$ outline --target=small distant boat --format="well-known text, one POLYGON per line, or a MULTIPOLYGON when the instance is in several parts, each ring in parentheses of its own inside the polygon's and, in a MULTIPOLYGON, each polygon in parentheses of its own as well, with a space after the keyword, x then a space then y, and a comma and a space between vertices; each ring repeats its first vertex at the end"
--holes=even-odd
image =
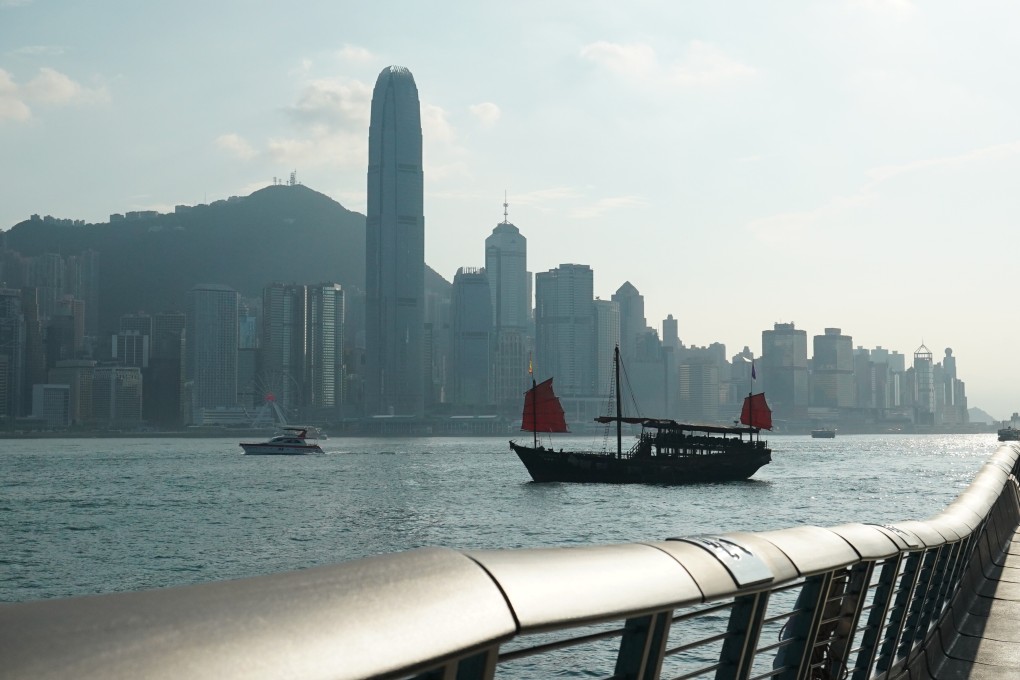
POLYGON ((299 455, 322 454, 323 450, 315 441, 309 442, 308 427, 289 426, 281 428, 284 432, 264 442, 239 444, 246 455, 299 455))
MULTIPOLYGON (((559 433, 568 431, 560 403, 554 392, 551 378, 532 387, 526 394, 521 430, 535 432, 531 446, 510 441, 510 447, 518 456, 535 482, 628 483, 672 485, 745 480, 771 461, 771 450, 759 435, 761 429, 771 429, 771 413, 763 394, 749 395, 745 400, 740 422, 748 427, 682 424, 672 420, 622 416, 619 394, 616 399, 616 416, 599 416, 595 422, 616 424, 616 451, 560 451, 538 444, 537 432, 559 433), (641 432, 636 443, 626 452, 622 446, 622 423, 641 425, 641 432)), ((618 346, 614 354, 615 382, 618 393, 620 382, 620 360, 618 346)))
POLYGON ((836 434, 836 429, 832 428, 819 428, 811 431, 811 438, 817 438, 830 439, 835 438, 836 434))

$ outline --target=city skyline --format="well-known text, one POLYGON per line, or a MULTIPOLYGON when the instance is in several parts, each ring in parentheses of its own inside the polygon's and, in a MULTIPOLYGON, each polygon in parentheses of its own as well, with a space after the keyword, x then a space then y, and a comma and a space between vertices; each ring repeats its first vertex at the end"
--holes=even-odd
POLYGON ((309 3, 300 10, 268 6, 237 21, 238 6, 151 8, 129 13, 4 0, 0 13, 0 140, 9 151, 0 162, 0 179, 7 189, 0 224, 6 228, 36 212, 103 222, 110 213, 200 203, 261 187, 297 169, 298 179, 364 213, 368 115, 372 79, 386 64, 403 63, 415 73, 423 100, 426 262, 450 281, 459 267, 484 265, 480 242, 500 217, 504 189, 508 191, 509 218, 529 239, 530 271, 547 271, 569 262, 591 265, 595 294, 606 300, 627 280, 645 296, 649 326, 673 314, 685 343, 756 347, 758 330, 791 320, 812 334, 838 326, 864 347, 955 349, 973 403, 1003 418, 1017 408, 1013 388, 1020 374, 1006 354, 1017 323, 999 313, 1011 288, 1008 267, 998 266, 991 254, 1009 245, 1016 207, 1009 183, 1020 155, 1012 113, 1017 95, 1007 86, 1017 49, 1010 35, 1020 9, 990 2, 968 7, 880 0, 762 7, 749 3, 694 7, 649 2, 626 10, 610 4, 547 6, 530 3, 498 8, 334 7, 309 3), (166 64, 182 38, 195 47, 166 64), (301 38, 291 43, 280 38, 290 29, 301 38))

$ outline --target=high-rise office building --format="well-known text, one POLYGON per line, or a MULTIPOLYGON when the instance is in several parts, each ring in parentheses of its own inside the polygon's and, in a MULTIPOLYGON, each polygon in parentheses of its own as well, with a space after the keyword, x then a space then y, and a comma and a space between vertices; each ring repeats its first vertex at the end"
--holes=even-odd
POLYGON ((98 336, 99 330, 99 253, 93 250, 86 250, 74 256, 67 258, 65 283, 66 291, 74 297, 84 302, 84 326, 85 334, 92 337, 98 336))
POLYGON ((647 324, 644 311, 644 299, 635 286, 627 281, 612 295, 611 299, 618 303, 620 311, 620 331, 621 339, 620 344, 621 354, 627 359, 635 357, 637 353, 639 338, 645 331, 647 324))
POLYGON ((679 351, 681 344, 678 332, 678 322, 671 313, 662 322, 662 343, 664 347, 671 348, 675 352, 679 351))
POLYGON ((150 368, 145 378, 143 404, 145 419, 151 423, 168 428, 178 428, 183 421, 182 407, 184 403, 185 337, 186 315, 180 312, 163 312, 153 316, 153 335, 150 344, 150 368))
POLYGON ((813 342, 812 371, 810 381, 811 406, 838 409, 851 408, 856 407, 854 377, 854 356, 851 336, 843 335, 840 328, 826 328, 823 335, 814 335, 813 342))
POLYGON ((613 356, 614 349, 620 344, 620 312, 618 303, 610 300, 593 300, 593 308, 595 320, 595 394, 601 397, 614 396, 615 385, 614 370, 614 364, 608 358, 613 356))
POLYGON ((56 366, 49 369, 48 378, 50 384, 60 384, 69 385, 69 411, 70 425, 83 425, 92 421, 93 417, 93 401, 92 388, 96 363, 94 360, 68 360, 59 362, 56 366))
POLYGON ((214 284, 200 284, 189 290, 186 347, 187 364, 186 376, 191 383, 191 422, 201 422, 200 415, 203 409, 212 409, 220 407, 235 407, 237 398, 237 363, 239 294, 233 289, 226 286, 214 284))
POLYGON ((914 351, 913 367, 914 371, 914 389, 915 423, 923 425, 935 425, 935 398, 934 367, 931 351, 923 344, 914 351))
POLYGON ((264 398, 270 391, 278 405, 290 416, 296 417, 305 404, 307 339, 308 320, 307 315, 307 287, 302 284, 273 283, 263 288, 262 315, 262 330, 259 365, 256 377, 256 399, 264 398))
POLYGON ((492 314, 490 286, 484 269, 461 267, 454 278, 451 294, 451 367, 452 402, 461 407, 485 407, 493 402, 490 388, 490 341, 492 330, 492 314))
POLYGON ((527 296, 528 292, 527 257, 527 240, 515 225, 508 222, 506 213, 503 222, 499 223, 485 240, 485 271, 489 284, 493 314, 493 325, 497 332, 503 328, 525 329, 529 323, 530 301, 527 296))
POLYGON ((793 323, 776 323, 773 330, 762 331, 762 355, 759 366, 763 388, 768 394, 768 399, 777 418, 787 420, 791 419, 806 418, 809 399, 807 365, 807 340, 805 331, 796 329, 793 323))
POLYGON ((142 376, 140 368, 123 366, 97 366, 94 370, 92 387, 93 417, 98 424, 138 424, 142 419, 142 376))
POLYGON ((11 421, 15 418, 24 414, 22 410, 23 404, 22 381, 24 377, 25 349, 25 320, 22 311, 22 296, 20 290, 4 288, 0 288, 0 419, 11 421))
POLYGON ((425 315, 422 138, 418 92, 412 75, 406 67, 390 66, 380 73, 373 92, 369 136, 369 164, 367 177, 366 262, 366 344, 365 408, 368 414, 423 415, 425 370, 423 340, 425 315))
POLYGON ((527 362, 530 343, 528 337, 531 306, 529 275, 527 271, 527 241, 516 226, 509 222, 504 202, 504 220, 496 226, 485 241, 485 270, 489 283, 493 321, 494 346, 493 351, 493 398, 500 412, 511 413, 520 407, 521 396, 528 387, 527 362))
POLYGON ((44 326, 39 314, 38 289, 24 286, 21 290, 22 300, 21 307, 24 320, 25 330, 24 380, 21 387, 23 404, 34 403, 33 385, 42 384, 47 383, 46 372, 47 367, 46 358, 46 349, 43 330, 44 326))
POLYGON ((557 268, 537 274, 535 291, 536 345, 534 360, 535 378, 540 381, 554 376, 557 393, 563 396, 588 397, 595 394, 595 324, 593 290, 593 271, 588 265, 562 264, 557 268))
POLYGON ((308 344, 307 359, 308 367, 306 373, 308 381, 309 408, 313 409, 317 417, 337 416, 344 399, 344 350, 345 298, 343 289, 339 283, 323 283, 308 286, 308 323, 307 330, 308 344))

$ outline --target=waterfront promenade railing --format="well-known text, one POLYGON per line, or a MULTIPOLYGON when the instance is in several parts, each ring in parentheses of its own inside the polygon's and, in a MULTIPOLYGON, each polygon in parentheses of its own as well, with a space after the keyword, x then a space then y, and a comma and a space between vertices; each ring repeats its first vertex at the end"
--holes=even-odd
POLYGON ((944 511, 932 518, 885 525, 849 524, 827 528, 804 526, 760 533, 735 533, 593 547, 464 551, 429 548, 276 575, 159 590, 2 605, 0 609, 0 678, 401 678, 459 680, 569 676, 612 678, 847 678, 944 677, 958 621, 990 572, 997 570, 1020 521, 1020 444, 1003 444, 982 468, 968 488, 944 511))

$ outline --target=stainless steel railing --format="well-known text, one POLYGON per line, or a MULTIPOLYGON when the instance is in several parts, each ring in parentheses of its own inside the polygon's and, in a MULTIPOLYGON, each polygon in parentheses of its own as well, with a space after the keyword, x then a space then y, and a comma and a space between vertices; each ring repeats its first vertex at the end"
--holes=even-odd
POLYGON ((936 633, 1020 524, 1020 445, 1002 445, 960 497, 935 518, 883 526, 851 524, 828 528, 805 526, 777 531, 574 548, 466 551, 431 548, 276 575, 186 587, 0 606, 0 677, 35 678, 396 678, 435 679, 546 678, 565 671, 602 678, 894 678, 911 668, 936 669, 942 660, 936 633))

